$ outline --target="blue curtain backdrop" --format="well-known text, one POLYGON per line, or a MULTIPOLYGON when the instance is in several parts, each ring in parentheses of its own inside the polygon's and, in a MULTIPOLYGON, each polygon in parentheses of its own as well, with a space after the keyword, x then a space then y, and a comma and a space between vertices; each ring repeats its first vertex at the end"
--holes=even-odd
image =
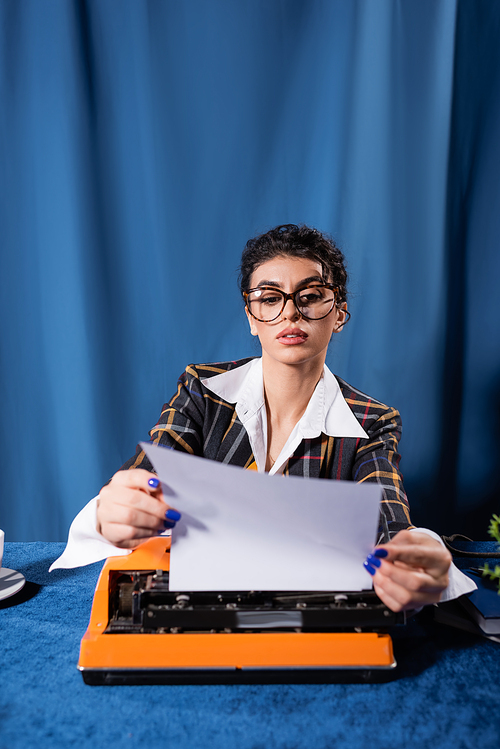
POLYGON ((238 259, 247 238, 281 222, 307 223, 333 234, 345 249, 351 277, 351 322, 331 346, 329 367, 358 387, 401 410, 404 427, 402 466, 416 522, 447 532, 459 530, 485 536, 489 513, 500 509, 495 477, 499 458, 500 366, 498 289, 500 276, 500 3, 492 0, 39 0, 0 0, 1 461, 1 524, 10 540, 63 540, 74 515, 144 439, 187 362, 232 359, 258 353, 247 329, 236 285, 238 259))

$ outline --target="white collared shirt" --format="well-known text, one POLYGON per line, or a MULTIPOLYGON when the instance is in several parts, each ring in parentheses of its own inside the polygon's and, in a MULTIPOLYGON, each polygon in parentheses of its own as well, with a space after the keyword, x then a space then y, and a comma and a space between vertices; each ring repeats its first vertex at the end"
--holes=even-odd
MULTIPOLYGON (((338 383, 335 377, 325 364, 322 375, 312 395, 305 412, 293 429, 269 473, 273 474, 282 472, 288 460, 292 456, 302 440, 315 438, 323 434, 334 437, 368 438, 367 434, 356 418, 343 397, 338 383)), ((262 358, 257 358, 240 367, 202 380, 203 385, 228 403, 234 403, 236 412, 248 435, 253 453, 259 472, 264 472, 267 454, 267 418, 263 386, 262 358)))

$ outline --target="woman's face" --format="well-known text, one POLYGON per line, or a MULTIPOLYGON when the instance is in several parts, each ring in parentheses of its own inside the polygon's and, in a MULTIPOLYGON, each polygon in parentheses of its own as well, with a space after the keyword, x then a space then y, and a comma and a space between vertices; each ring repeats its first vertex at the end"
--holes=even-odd
MULTIPOLYGON (((274 360, 289 364, 298 364, 314 360, 324 362, 328 345, 332 334, 340 329, 345 321, 346 315, 345 311, 336 307, 323 319, 310 320, 303 317, 289 298, 281 315, 271 322, 259 322, 246 311, 252 334, 258 336, 263 350, 263 358, 269 357, 274 360)), ((258 265, 251 278, 251 288, 261 286, 274 286, 287 293, 292 293, 308 284, 323 284, 321 265, 314 260, 280 256, 258 265)))

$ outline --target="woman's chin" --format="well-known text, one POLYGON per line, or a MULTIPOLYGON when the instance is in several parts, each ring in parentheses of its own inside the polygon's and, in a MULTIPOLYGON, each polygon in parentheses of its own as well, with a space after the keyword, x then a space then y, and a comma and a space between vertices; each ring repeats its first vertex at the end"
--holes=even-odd
POLYGON ((263 360, 268 359, 281 363, 289 365, 300 365, 316 360, 323 365, 327 351, 313 352, 306 344, 298 345, 289 345, 282 345, 278 348, 273 347, 273 351, 263 350, 263 360))

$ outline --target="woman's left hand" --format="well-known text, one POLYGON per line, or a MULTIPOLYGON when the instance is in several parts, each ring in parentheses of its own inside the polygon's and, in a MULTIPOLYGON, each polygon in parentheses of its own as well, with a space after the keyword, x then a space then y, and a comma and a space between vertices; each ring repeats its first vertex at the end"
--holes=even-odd
POLYGON ((448 572, 452 558, 446 548, 428 534, 405 530, 399 532, 387 544, 377 547, 364 563, 367 570, 373 577, 374 589, 381 600, 392 610, 396 612, 418 608, 428 604, 438 602, 448 583, 448 572))

